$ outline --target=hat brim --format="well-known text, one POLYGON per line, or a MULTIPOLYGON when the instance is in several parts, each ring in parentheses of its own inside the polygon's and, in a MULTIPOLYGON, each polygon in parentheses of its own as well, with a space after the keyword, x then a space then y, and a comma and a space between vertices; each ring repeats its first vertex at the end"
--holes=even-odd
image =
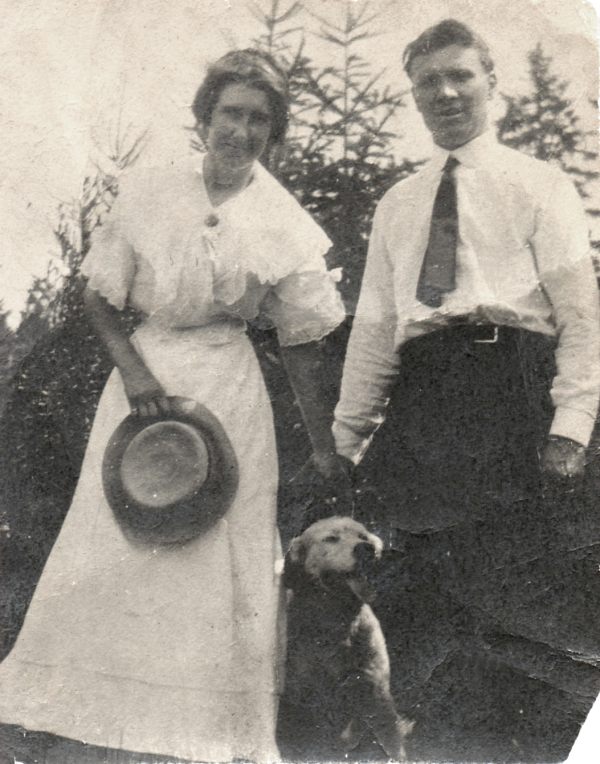
POLYGON ((105 451, 102 468, 103 485, 106 498, 117 520, 124 531, 136 539, 152 543, 182 543, 198 536, 212 526, 226 513, 236 495, 239 479, 238 463, 232 444, 220 422, 205 406, 189 399, 174 396, 169 398, 171 413, 167 416, 163 415, 142 417, 130 414, 118 426, 111 437, 105 451), (207 448, 209 465, 206 479, 195 493, 183 500, 161 507, 150 506, 141 503, 132 496, 124 483, 120 467, 126 450, 134 437, 153 423, 175 421, 193 426, 200 434, 207 448))

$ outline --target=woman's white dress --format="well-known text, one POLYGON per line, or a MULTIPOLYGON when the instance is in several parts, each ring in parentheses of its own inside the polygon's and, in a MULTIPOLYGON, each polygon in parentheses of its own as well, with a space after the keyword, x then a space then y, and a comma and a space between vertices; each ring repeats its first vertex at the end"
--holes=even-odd
POLYGON ((102 492, 101 465, 106 442, 129 409, 118 370, 112 373, 101 398, 73 502, 41 578, 16 645, 0 667, 0 720, 98 745, 203 761, 276 760, 275 723, 280 676, 282 623, 281 592, 275 564, 281 553, 276 521, 277 462, 271 407, 253 349, 245 333, 245 320, 258 317, 276 326, 281 344, 301 343, 323 337, 343 319, 343 305, 322 257, 331 243, 291 196, 259 164, 247 189, 213 210, 199 169, 188 163, 183 167, 133 172, 121 180, 119 197, 96 236, 82 269, 92 286, 120 309, 128 302, 147 316, 132 340, 168 394, 185 396, 206 404, 221 421, 235 448, 240 468, 239 491, 225 517, 204 535, 183 545, 153 546, 130 542, 117 524, 102 492))

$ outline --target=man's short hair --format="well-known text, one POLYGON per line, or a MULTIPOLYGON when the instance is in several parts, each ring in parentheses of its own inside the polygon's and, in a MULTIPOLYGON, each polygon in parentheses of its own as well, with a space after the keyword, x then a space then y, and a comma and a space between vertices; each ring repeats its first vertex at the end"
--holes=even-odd
POLYGON ((480 36, 475 33, 465 24, 454 19, 446 19, 427 29, 415 40, 406 47, 403 56, 403 63, 405 71, 410 76, 413 61, 417 56, 426 55, 452 45, 458 45, 463 47, 476 49, 479 53, 481 63, 486 72, 491 73, 494 69, 494 65, 488 46, 480 36))

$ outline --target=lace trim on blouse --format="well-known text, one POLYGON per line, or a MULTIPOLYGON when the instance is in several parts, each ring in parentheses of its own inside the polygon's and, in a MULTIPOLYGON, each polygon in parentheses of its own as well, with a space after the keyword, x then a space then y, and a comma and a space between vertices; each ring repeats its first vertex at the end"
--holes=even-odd
POLYGON ((187 169, 122 178, 120 192, 107 219, 94 235, 93 246, 81 268, 91 288, 96 289, 115 307, 122 309, 133 293, 133 306, 149 314, 170 306, 181 314, 197 306, 218 305, 230 308, 247 321, 261 314, 277 328, 282 344, 295 344, 321 338, 344 319, 345 311, 335 285, 341 273, 327 271, 324 256, 331 244, 324 232, 285 189, 262 166, 256 164, 253 182, 244 191, 216 208, 212 208, 198 175, 187 169), (258 294, 255 284, 271 286, 263 303, 264 291, 258 294))

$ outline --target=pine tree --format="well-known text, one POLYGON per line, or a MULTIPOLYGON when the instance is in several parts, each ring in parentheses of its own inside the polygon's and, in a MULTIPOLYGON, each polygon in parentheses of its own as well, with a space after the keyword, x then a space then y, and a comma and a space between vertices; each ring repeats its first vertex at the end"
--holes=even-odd
POLYGON ((353 314, 360 284, 373 212, 378 199, 393 183, 414 171, 420 163, 405 160, 399 164, 395 162, 392 140, 398 137, 389 127, 393 118, 404 105, 405 94, 383 84, 385 69, 373 71, 370 64, 358 51, 359 44, 380 34, 372 27, 379 14, 370 12, 368 2, 343 2, 340 20, 331 20, 307 11, 301 3, 271 0, 266 11, 254 4, 250 7, 267 30, 256 41, 257 45, 275 57, 289 75, 291 102, 289 135, 282 153, 271 160, 270 168, 324 228, 334 243, 329 262, 330 267, 343 266, 342 292, 349 312, 353 314), (307 54, 305 26, 299 23, 302 13, 318 23, 316 36, 331 46, 333 63, 320 68, 307 54))
MULTIPOLYGON (((90 247, 92 234, 109 211, 118 192, 118 175, 137 160, 142 149, 145 135, 129 140, 126 134, 115 138, 110 149, 102 158, 108 170, 97 165, 95 172, 84 179, 81 196, 76 200, 61 204, 58 209, 58 222, 54 232, 60 247, 60 263, 50 262, 44 275, 35 277, 30 287, 15 336, 7 380, 11 380, 11 390, 7 391, 21 407, 31 409, 41 416, 46 410, 63 411, 62 420, 66 423, 72 415, 74 421, 68 425, 69 436, 76 440, 75 452, 81 453, 92 421, 96 402, 111 366, 85 316, 82 301, 82 282, 79 276, 80 266, 90 247), (75 392, 76 407, 71 406, 69 398, 75 392)), ((131 328, 133 315, 124 315, 125 327, 131 328)))
MULTIPOLYGON (((558 163, 572 178, 583 198, 589 200, 588 184, 600 176, 594 165, 599 156, 594 147, 598 138, 595 133, 583 130, 580 125, 581 121, 567 92, 570 84, 552 73, 552 58, 544 54, 540 43, 528 55, 530 78, 533 86, 530 94, 517 97, 503 95, 507 108, 505 115, 497 124, 499 139, 507 145, 530 154, 539 159, 558 163)), ((600 215, 600 211, 591 208, 587 210, 591 215, 600 215)))
POLYGON ((63 280, 57 300, 53 303, 52 318, 54 325, 60 325, 67 321, 83 318, 83 310, 81 302, 81 282, 79 278, 79 271, 81 264, 91 245, 91 238, 95 229, 101 225, 105 215, 109 212, 118 193, 118 179, 120 174, 137 161, 145 145, 146 133, 141 134, 131 140, 126 132, 122 135, 118 133, 103 160, 108 170, 97 164, 95 174, 87 176, 84 180, 80 198, 70 203, 59 206, 59 221, 54 233, 61 249, 61 257, 66 274, 63 280))
MULTIPOLYGON (((85 317, 82 301, 82 282, 79 276, 80 266, 90 246, 92 233, 102 222, 118 193, 118 174, 136 160, 141 150, 143 135, 130 142, 117 141, 105 159, 109 164, 108 171, 97 167, 95 173, 85 178, 81 198, 59 206, 55 235, 60 246, 61 264, 50 263, 45 275, 35 278, 30 288, 13 344, 6 396, 10 403, 1 424, 4 441, 21 444, 13 456, 16 473, 30 474, 29 486, 33 489, 44 481, 55 463, 72 464, 72 475, 66 467, 60 471, 67 476, 61 491, 74 487, 69 476, 76 476, 99 395, 112 366, 108 357, 85 317)), ((125 316, 125 327, 131 329, 132 317, 125 316)), ((14 485, 19 485, 21 478, 17 475, 14 485)))

